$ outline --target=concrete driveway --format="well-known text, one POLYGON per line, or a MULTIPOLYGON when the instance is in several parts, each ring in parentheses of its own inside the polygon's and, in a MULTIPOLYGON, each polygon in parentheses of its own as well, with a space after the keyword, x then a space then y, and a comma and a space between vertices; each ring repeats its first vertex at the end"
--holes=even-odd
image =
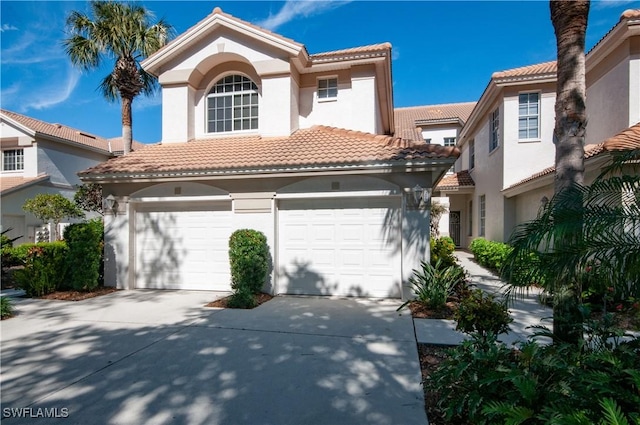
POLYGON ((295 297, 278 297, 251 311, 203 308, 204 304, 225 294, 197 292, 139 290, 119 292, 80 302, 22 300, 17 304, 18 316, 1 322, 1 387, 2 419, 8 423, 121 424, 426 424, 413 322, 407 311, 395 312, 399 302, 295 297), (36 416, 59 416, 52 419, 37 421, 36 416), (8 418, 19 414, 28 418, 8 418))

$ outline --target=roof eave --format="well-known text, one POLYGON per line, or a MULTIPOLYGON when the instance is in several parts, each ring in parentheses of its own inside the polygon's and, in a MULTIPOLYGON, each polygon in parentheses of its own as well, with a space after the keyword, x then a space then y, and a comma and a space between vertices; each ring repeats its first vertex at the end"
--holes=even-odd
POLYGON ((155 172, 103 173, 82 172, 77 174, 82 181, 101 183, 121 183, 125 182, 158 180, 231 179, 291 176, 292 174, 301 175, 316 175, 330 173, 348 174, 400 172, 410 172, 448 170, 458 157, 452 156, 450 157, 428 158, 417 160, 399 161, 391 162, 387 161, 373 162, 364 164, 360 163, 349 164, 288 167, 273 167, 215 170, 188 170, 155 172))
POLYGON ((51 177, 48 175, 43 175, 33 180, 23 183, 23 184, 6 189, 1 192, 0 193, 1 196, 5 196, 32 186, 47 180, 51 177))

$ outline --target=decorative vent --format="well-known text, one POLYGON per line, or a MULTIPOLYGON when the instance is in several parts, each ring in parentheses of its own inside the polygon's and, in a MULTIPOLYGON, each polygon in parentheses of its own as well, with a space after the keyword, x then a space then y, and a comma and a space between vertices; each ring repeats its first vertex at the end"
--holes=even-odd
POLYGON ((181 187, 175 187, 174 190, 174 194, 177 195, 181 195, 181 187))
POLYGON ((340 182, 332 182, 331 185, 331 190, 340 190, 340 182))

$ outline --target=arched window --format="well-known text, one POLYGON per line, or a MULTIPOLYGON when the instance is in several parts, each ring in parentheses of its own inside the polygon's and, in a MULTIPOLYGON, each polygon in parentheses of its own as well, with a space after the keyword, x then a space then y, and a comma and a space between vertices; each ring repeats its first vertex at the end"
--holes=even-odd
POLYGON ((253 130, 258 129, 258 89, 255 83, 245 76, 237 75, 229 75, 219 80, 212 88, 207 97, 207 132, 212 133, 227 132, 245 130, 253 130))

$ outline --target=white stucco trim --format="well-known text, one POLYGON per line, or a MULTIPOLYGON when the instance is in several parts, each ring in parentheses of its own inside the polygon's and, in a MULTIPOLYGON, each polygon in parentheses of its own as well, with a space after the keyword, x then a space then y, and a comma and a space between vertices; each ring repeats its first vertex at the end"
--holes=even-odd
POLYGON ((277 192, 274 198, 278 200, 289 199, 307 199, 330 198, 341 198, 364 197, 389 197, 387 196, 395 197, 403 195, 397 190, 376 190, 370 191, 328 192, 300 193, 284 193, 278 194, 277 192))
POLYGON ((143 197, 129 198, 130 203, 162 202, 181 202, 204 201, 229 201, 232 199, 230 195, 222 195, 200 196, 178 196, 158 197, 143 197))

